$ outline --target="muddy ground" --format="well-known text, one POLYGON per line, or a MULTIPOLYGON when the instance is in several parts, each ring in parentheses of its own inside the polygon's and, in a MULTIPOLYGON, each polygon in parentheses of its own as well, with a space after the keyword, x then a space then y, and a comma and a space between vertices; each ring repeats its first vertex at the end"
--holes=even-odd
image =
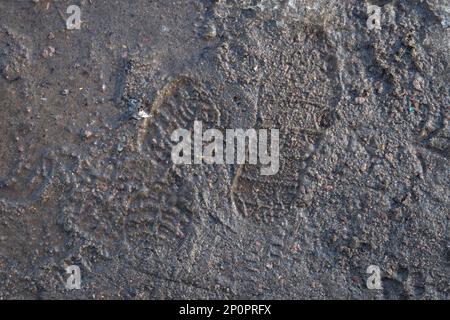
POLYGON ((449 213, 450 4, 448 0, 347 1, 305 0, 59 0, 0 0, 0 299, 442 299, 449 299, 450 251, 449 213), (256 165, 172 165, 170 136, 175 128, 191 128, 195 119, 212 128, 278 128, 280 132, 280 171, 274 176, 261 176, 256 165), (65 267, 77 264, 81 270, 81 290, 67 290, 65 267), (67 7, 73 3, 81 8, 82 29, 66 30, 67 7), (382 6, 381 30, 368 30, 367 4, 382 6), (368 265, 380 266, 382 290, 369 290, 366 285, 368 265), (145 111, 151 118, 143 119, 137 112, 145 111))

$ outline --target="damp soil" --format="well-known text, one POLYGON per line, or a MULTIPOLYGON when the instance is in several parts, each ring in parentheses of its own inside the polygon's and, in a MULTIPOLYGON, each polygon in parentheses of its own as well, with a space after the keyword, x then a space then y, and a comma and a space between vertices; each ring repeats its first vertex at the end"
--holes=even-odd
POLYGON ((313 0, 141 0, 129 1, 107 0, 1 0, 0 5, 0 299, 448 299, 450 287, 449 175, 450 41, 450 6, 447 0, 337 1, 313 0), (195 120, 209 128, 280 129, 280 171, 274 176, 261 176, 259 165, 174 165, 171 160, 171 133, 178 128, 192 129, 195 120), (80 6, 82 23, 80 30, 66 30, 67 6, 74 4, 80 6), (80 266, 82 284, 80 290, 66 290, 66 266, 80 266), (368 265, 380 266, 382 290, 369 290, 366 285, 368 265), (368 28, 367 5, 381 6, 381 31, 368 28))

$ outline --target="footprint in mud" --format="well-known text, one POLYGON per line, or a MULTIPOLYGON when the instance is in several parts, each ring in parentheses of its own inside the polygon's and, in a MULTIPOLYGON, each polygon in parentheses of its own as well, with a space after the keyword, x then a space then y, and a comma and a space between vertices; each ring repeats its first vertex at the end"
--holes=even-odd
MULTIPOLYGON (((170 138, 173 131, 178 128, 191 129, 195 120, 202 121, 206 127, 223 129, 247 112, 237 109, 247 107, 240 103, 240 95, 232 100, 236 113, 225 103, 219 108, 223 101, 218 100, 211 87, 221 87, 218 83, 226 72, 238 71, 243 63, 242 74, 246 75, 262 61, 266 65, 257 82, 251 84, 257 91, 255 114, 247 114, 248 118, 256 119, 256 129, 267 128, 280 128, 281 147, 280 170, 276 176, 264 177, 260 175, 260 166, 243 165, 237 168, 232 179, 229 197, 242 217, 250 221, 270 221, 286 214, 293 207, 301 206, 307 201, 305 193, 312 194, 317 186, 313 184, 305 186, 306 169, 314 166, 313 156, 320 146, 324 132, 334 124, 334 113, 341 96, 335 51, 321 27, 300 27, 290 26, 292 33, 299 34, 297 44, 289 33, 277 33, 272 29, 252 40, 258 45, 254 51, 256 59, 249 59, 233 44, 226 60, 219 60, 223 68, 214 70, 215 83, 207 83, 204 69, 199 68, 198 80, 188 75, 180 75, 171 80, 149 101, 139 101, 148 117, 138 120, 137 124, 123 129, 126 136, 134 135, 134 145, 115 156, 112 164, 103 161, 106 156, 98 154, 82 160, 76 165, 75 176, 66 186, 61 197, 61 222, 65 229, 83 237, 101 250, 112 251, 125 246, 128 253, 149 257, 154 254, 176 250, 192 236, 201 220, 197 190, 195 185, 200 178, 194 176, 195 169, 189 166, 174 166, 171 161, 172 142, 170 138), (281 63, 273 69, 267 64, 275 60, 281 63)), ((226 91, 234 85, 225 84, 222 88, 227 97, 232 90, 226 91)), ((198 168, 201 176, 207 174, 198 168)), ((137 76, 129 73, 125 77, 137 76)), ((130 97, 126 91, 123 97, 130 97)))
POLYGON ((335 55, 333 53, 335 49, 328 43, 326 33, 318 27, 311 30, 294 30, 301 37, 305 33, 303 43, 292 45, 292 39, 281 33, 276 45, 261 43, 268 47, 285 48, 281 51, 271 51, 262 59, 268 61, 281 61, 280 66, 275 69, 269 69, 260 84, 259 99, 259 121, 258 126, 270 128, 280 128, 280 170, 277 175, 264 177, 259 174, 259 167, 244 165, 238 169, 232 185, 232 198, 239 211, 250 219, 268 222, 281 216, 291 208, 307 203, 306 193, 313 193, 315 185, 305 185, 305 177, 307 169, 314 165, 313 158, 320 146, 325 131, 333 125, 335 109, 340 99, 341 93, 335 55))
MULTIPOLYGON (((170 152, 172 144, 169 140, 172 132, 178 128, 192 129, 194 120, 202 120, 207 127, 220 128, 237 123, 251 123, 252 118, 258 119, 255 124, 256 128, 279 128, 281 133, 281 145, 280 172, 274 176, 264 177, 260 176, 261 166, 248 165, 236 166, 231 184, 230 199, 241 215, 251 220, 270 221, 287 211, 307 201, 305 193, 310 194, 314 192, 315 185, 304 186, 305 172, 313 163, 313 156, 320 146, 323 135, 333 124, 335 116, 335 109, 340 100, 341 90, 335 52, 336 48, 331 45, 326 33, 321 27, 302 27, 291 26, 292 30, 274 35, 272 30, 250 41, 257 46, 248 55, 240 44, 232 42, 226 46, 230 49, 221 55, 221 48, 218 54, 218 65, 214 72, 221 74, 211 78, 204 74, 208 69, 198 69, 202 81, 195 81, 186 76, 179 76, 165 86, 146 108, 149 117, 142 121, 137 138, 137 150, 151 156, 154 162, 164 163, 168 171, 173 170, 170 159, 170 152), (246 87, 256 88, 255 110, 248 107, 246 101, 241 102, 242 95, 251 95, 242 91, 235 95, 231 102, 227 100, 229 94, 233 95, 235 86, 231 83, 219 84, 217 79, 232 78, 239 73, 244 76, 236 82, 249 83, 246 87), (281 62, 277 68, 265 67, 264 71, 256 71, 260 76, 247 79, 244 75, 251 75, 254 70, 258 70, 258 60, 265 64, 275 60, 281 62), (224 98, 217 100, 213 93, 219 89, 227 93, 224 98), (247 120, 238 120, 242 114, 246 114, 247 120), (295 40, 292 34, 298 34, 299 40, 295 40), (242 108, 248 108, 248 113, 243 112, 242 108), (233 108, 228 105, 232 102, 233 108)), ((178 168, 178 172, 188 172, 188 168, 178 168)))
POLYGON ((64 183, 70 184, 71 174, 73 170, 77 165, 79 157, 63 148, 56 148, 48 150, 44 150, 36 157, 32 158, 30 154, 28 159, 25 155, 21 154, 14 165, 10 167, 10 172, 0 180, 0 199, 4 200, 11 205, 29 205, 35 202, 42 200, 46 192, 54 181, 56 175, 60 176, 65 174, 64 183))
POLYGON ((188 76, 180 75, 166 84, 155 96, 151 102, 144 102, 142 108, 150 117, 141 119, 137 129, 135 152, 123 155, 117 168, 118 180, 131 190, 125 204, 124 231, 125 242, 131 252, 148 256, 147 249, 157 253, 157 248, 164 248, 165 252, 171 248, 175 250, 189 237, 199 218, 195 203, 194 188, 189 166, 173 166, 171 159, 171 153, 174 143, 170 140, 173 131, 180 128, 192 130, 195 120, 202 121, 205 125, 216 126, 220 123, 220 112, 215 106, 208 93, 199 82, 188 76))

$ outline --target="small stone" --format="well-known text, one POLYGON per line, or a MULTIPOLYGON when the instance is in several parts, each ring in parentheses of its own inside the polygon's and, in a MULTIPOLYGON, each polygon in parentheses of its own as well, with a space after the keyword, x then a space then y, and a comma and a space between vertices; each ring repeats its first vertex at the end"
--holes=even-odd
POLYGON ((141 119, 145 119, 150 117, 150 115, 146 112, 144 110, 140 110, 138 113, 138 115, 141 119))
POLYGON ((294 243, 291 248, 291 251, 294 253, 298 253, 300 250, 300 245, 298 243, 294 243))
POLYGON ((355 99, 355 103, 359 105, 364 104, 366 102, 366 98, 362 97, 358 97, 355 99))
POLYGON ((61 95, 66 96, 68 96, 70 92, 68 89, 64 89, 61 93, 61 95))
POLYGON ((423 91, 424 81, 425 80, 421 77, 419 76, 414 79, 413 84, 414 89, 416 89, 418 91, 423 91))
POLYGON ((377 81, 375 85, 375 88, 377 92, 378 93, 380 94, 383 90, 383 83, 381 81, 377 81))
POLYGON ((42 53, 42 57, 45 59, 47 59, 53 56, 56 51, 56 49, 54 47, 50 46, 48 48, 44 49, 42 53))
POLYGON ((85 130, 83 133, 84 138, 88 139, 89 138, 93 135, 92 131, 88 130, 85 130))
POLYGON ((48 39, 51 40, 55 39, 55 36, 53 32, 50 32, 48 35, 48 39))
POLYGON ((213 39, 216 38, 217 34, 217 30, 215 25, 213 24, 207 24, 204 29, 203 35, 202 35, 205 40, 209 40, 208 41, 213 39))

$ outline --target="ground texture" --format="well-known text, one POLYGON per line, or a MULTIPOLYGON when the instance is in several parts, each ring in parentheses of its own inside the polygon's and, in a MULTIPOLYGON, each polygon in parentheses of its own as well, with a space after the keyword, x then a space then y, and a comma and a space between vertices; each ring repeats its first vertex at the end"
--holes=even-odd
POLYGON ((379 1, 275 0, 89 0, 0 0, 0 299, 175 299, 352 299, 448 299, 450 295, 449 167, 450 51, 450 5, 448 0, 379 1), (257 165, 172 165, 170 135, 176 128, 191 128, 197 119, 210 128, 280 128, 280 170, 278 175, 262 177, 257 165), (82 290, 65 290, 66 266, 81 266, 82 290), (83 23, 80 30, 66 30, 67 6, 80 5, 83 23), (366 286, 368 265, 380 266, 383 290, 369 290, 366 286), (381 30, 368 30, 368 4, 382 6, 381 30), (139 118, 138 111, 149 113, 150 118, 139 118))

